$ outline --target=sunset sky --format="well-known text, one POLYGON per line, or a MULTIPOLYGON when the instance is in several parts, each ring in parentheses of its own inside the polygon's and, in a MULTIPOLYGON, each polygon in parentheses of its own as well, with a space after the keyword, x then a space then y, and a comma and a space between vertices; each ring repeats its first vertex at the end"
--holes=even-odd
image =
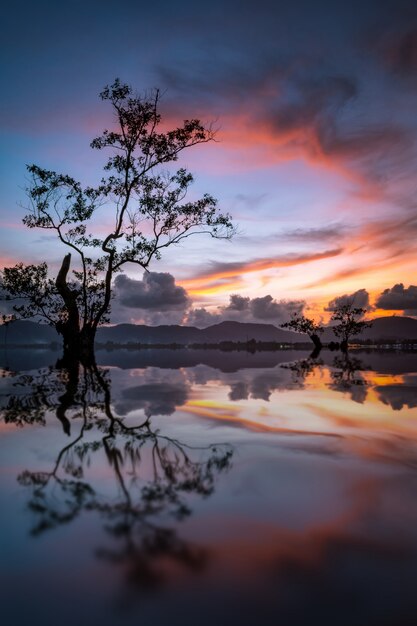
MULTIPOLYGON (((216 125, 218 142, 189 149, 179 161, 195 174, 194 197, 207 192, 217 197, 221 208, 231 213, 239 229, 231 243, 197 236, 180 248, 169 248, 161 261, 153 263, 147 279, 134 267, 117 279, 113 321, 185 322, 203 325, 225 319, 279 323, 304 306, 307 314, 327 320, 330 300, 358 292, 355 302, 375 315, 417 314, 416 260, 417 242, 417 6, 415 1, 323 1, 215 0, 209 3, 129 0, 119 5, 109 1, 27 2, 10 4, 2 18, 1 189, 0 266, 46 260, 54 269, 60 264, 64 251, 48 233, 28 230, 20 223, 25 211, 26 164, 32 163, 69 174, 89 185, 100 181, 104 155, 89 148, 90 141, 110 123, 111 111, 97 94, 117 77, 142 91, 158 86, 163 92, 162 112, 173 125, 193 116, 216 125)), ((101 226, 112 218, 104 213, 101 226)))

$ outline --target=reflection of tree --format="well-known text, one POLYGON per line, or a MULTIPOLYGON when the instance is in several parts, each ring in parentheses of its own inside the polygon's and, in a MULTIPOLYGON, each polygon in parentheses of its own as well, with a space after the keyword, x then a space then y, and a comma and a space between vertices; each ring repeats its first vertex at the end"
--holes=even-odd
POLYGON ((347 352, 340 356, 335 356, 333 364, 334 369, 330 371, 332 381, 329 387, 334 390, 342 392, 349 392, 353 401, 360 403, 365 401, 367 394, 367 382, 361 373, 365 368, 362 361, 355 357, 351 357, 347 352))
MULTIPOLYGON (((8 377, 13 380, 13 394, 6 394, 5 398, 5 402, 2 402, 1 412, 3 420, 7 423, 12 423, 20 426, 37 423, 45 425, 45 416, 48 410, 58 409, 57 402, 57 396, 56 389, 65 386, 64 382, 65 376, 64 372, 58 370, 53 371, 50 367, 37 371, 36 375, 30 374, 22 374, 18 376, 12 374, 8 377)), ((69 435, 69 423, 67 420, 64 426, 64 431, 69 435)), ((63 415, 62 406, 59 406, 59 415, 63 415)))
POLYGON ((31 532, 38 535, 50 529, 72 521, 85 511, 95 511, 105 523, 105 528, 117 545, 100 549, 99 555, 125 566, 130 580, 149 585, 158 583, 161 577, 158 566, 163 560, 170 559, 193 568, 203 566, 204 555, 200 550, 185 543, 171 526, 169 518, 180 520, 191 513, 189 500, 196 495, 207 497, 213 492, 217 476, 230 467, 232 449, 228 444, 210 445, 202 447, 190 446, 153 428, 148 414, 140 425, 129 425, 112 411, 110 382, 106 371, 78 366, 72 370, 60 370, 40 371, 39 376, 17 377, 16 386, 26 384, 27 393, 9 397, 9 402, 2 413, 5 420, 19 424, 44 423, 46 411, 54 412, 61 422, 66 433, 70 435, 70 423, 75 419, 82 421, 78 435, 60 451, 52 469, 46 472, 23 471, 18 479, 21 484, 31 489, 29 507, 37 520, 31 532), (94 467, 104 459, 108 463, 115 488, 115 494, 102 493, 94 485, 94 467))
MULTIPOLYGON (((343 355, 335 357, 330 371, 331 381, 328 387, 335 391, 351 393, 351 399, 362 404, 365 400, 367 395, 367 382, 361 373, 365 368, 361 360, 355 357, 351 357, 348 353, 343 353, 343 355)), ((291 370, 293 382, 301 388, 303 387, 308 377, 315 369, 323 366, 323 361, 311 356, 308 358, 299 360, 294 362, 280 365, 283 369, 291 370)))
POLYGON ((299 387, 303 387, 309 375, 313 373, 315 369, 319 368, 323 366, 323 361, 319 359, 312 355, 310 357, 289 363, 283 364, 280 366, 283 368, 291 371, 293 383, 299 386, 299 387))

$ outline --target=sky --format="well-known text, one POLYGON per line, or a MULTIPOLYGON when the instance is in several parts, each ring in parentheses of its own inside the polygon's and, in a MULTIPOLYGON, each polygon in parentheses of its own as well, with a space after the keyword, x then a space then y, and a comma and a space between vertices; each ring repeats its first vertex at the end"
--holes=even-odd
POLYGON ((97 94, 117 76, 141 92, 157 87, 163 92, 161 112, 173 125, 194 116, 217 127, 217 141, 185 151, 178 165, 188 167, 195 176, 194 198, 206 192, 216 197, 220 208, 231 213, 239 231, 230 242, 192 237, 181 248, 167 249, 161 261, 155 262, 145 276, 133 266, 116 279, 112 320, 157 323, 191 323, 202 326, 225 319, 280 323, 297 310, 326 321, 336 303, 349 297, 374 316, 392 314, 417 316, 417 281, 415 270, 417 239, 417 5, 410 1, 302 2, 214 0, 210 3, 126 0, 121 6, 109 1, 68 1, 63 5, 42 1, 9 3, 2 16, 2 55, 0 233, 0 267, 46 260, 52 269, 59 267, 64 251, 54 239, 42 231, 27 230, 20 222, 25 213, 26 164, 32 163, 74 176, 86 185, 100 181, 103 155, 92 151, 88 143, 108 125, 111 113, 97 94))

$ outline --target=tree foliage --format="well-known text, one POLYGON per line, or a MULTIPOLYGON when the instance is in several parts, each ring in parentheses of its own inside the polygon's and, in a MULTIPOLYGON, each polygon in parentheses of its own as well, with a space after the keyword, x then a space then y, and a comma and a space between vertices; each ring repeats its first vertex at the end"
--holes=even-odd
POLYGON ((184 149, 214 140, 214 131, 196 119, 185 120, 183 125, 168 131, 161 131, 160 94, 158 89, 145 96, 136 95, 131 87, 117 80, 110 86, 106 86, 99 97, 111 105, 117 123, 90 143, 94 150, 109 150, 110 154, 104 165, 104 176, 96 187, 84 187, 72 177, 34 165, 27 166, 31 181, 27 191, 30 202, 29 211, 22 221, 28 227, 53 231, 68 253, 55 280, 49 277, 46 264, 25 266, 21 264, 5 269, 2 277, 3 289, 9 298, 19 299, 14 311, 21 317, 43 317, 71 342, 79 332, 88 331, 93 338, 98 325, 107 319, 110 308, 113 276, 127 264, 134 264, 146 271, 152 259, 159 259, 164 248, 180 243, 193 234, 206 232, 215 238, 230 238, 234 231, 230 216, 219 212, 215 198, 208 194, 196 200, 185 201, 193 177, 186 169, 168 170, 166 166, 176 161, 184 149), (95 227, 103 214, 113 216, 113 223, 103 236, 95 227), (68 280, 72 253, 79 261, 68 280))
POLYGON ((321 325, 317 323, 313 320, 305 316, 298 313, 295 313, 289 321, 282 324, 281 327, 286 328, 295 332, 306 334, 309 336, 315 335, 322 334, 324 330, 321 325))
POLYGON ((319 351, 322 347, 320 336, 323 332, 322 326, 311 319, 298 313, 294 313, 289 321, 281 325, 281 327, 300 333, 307 334, 314 344, 317 351, 319 351))
POLYGON ((366 313, 366 309, 359 307, 355 307, 350 303, 338 305, 334 310, 330 319, 330 323, 335 336, 340 339, 346 348, 351 338, 360 334, 367 328, 372 326, 372 322, 359 319, 366 313))

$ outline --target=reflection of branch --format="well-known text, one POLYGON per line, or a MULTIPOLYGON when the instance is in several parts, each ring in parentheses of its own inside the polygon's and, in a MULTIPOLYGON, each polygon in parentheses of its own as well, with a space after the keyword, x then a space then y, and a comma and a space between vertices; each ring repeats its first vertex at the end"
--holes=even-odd
POLYGON ((83 422, 78 437, 61 449, 50 472, 23 471, 18 478, 20 484, 32 489, 29 506, 38 520, 31 532, 36 535, 73 520, 84 511, 95 511, 106 523, 106 529, 120 545, 118 549, 101 549, 100 555, 127 564, 132 580, 157 582, 159 578, 154 571, 154 561, 168 557, 191 567, 201 567, 204 561, 202 553, 179 539, 175 531, 158 524, 159 517, 169 515, 179 520, 191 513, 187 500, 192 493, 207 498, 213 491, 217 476, 231 466, 232 448, 227 444, 201 446, 191 446, 152 429, 149 416, 141 425, 126 425, 122 417, 113 416, 111 404, 111 388, 106 372, 97 368, 82 368, 78 364, 76 368, 42 373, 41 381, 31 380, 30 398, 35 390, 44 389, 34 407, 38 416, 53 408, 67 427, 64 432, 70 433, 68 413, 72 408, 74 417, 82 417, 83 422), (85 476, 93 458, 100 450, 104 451, 109 466, 112 470, 117 488, 116 499, 98 494, 85 476), (145 473, 148 466, 144 459, 151 460, 151 474, 147 477, 145 473))
POLYGON ((348 387, 351 385, 367 385, 366 381, 361 374, 356 374, 359 372, 363 372, 365 368, 362 361, 355 357, 350 357, 347 353, 342 356, 335 356, 333 363, 333 367, 338 368, 336 371, 332 371, 331 374, 333 380, 335 384, 345 385, 348 387))
POLYGON ((303 386, 306 380, 310 374, 314 372, 315 369, 323 366, 323 361, 318 359, 313 356, 314 350, 312 354, 309 358, 299 360, 291 363, 281 364, 280 368, 291 370, 294 382, 303 386))
MULTIPOLYGON (((52 397, 53 393, 50 383, 51 377, 51 371, 49 370, 40 370, 36 376, 28 374, 23 374, 17 377, 13 385, 16 390, 16 394, 9 394, 7 397, 7 402, 5 406, 1 408, 1 413, 2 417, 6 423, 12 423, 18 426, 22 426, 30 424, 45 424, 45 414, 47 410, 53 407, 54 401, 52 397)), ((11 374, 10 379, 15 378, 11 374)))
POLYGON ((355 357, 350 357, 347 352, 340 356, 335 356, 333 363, 333 367, 338 369, 330 371, 332 381, 329 387, 336 391, 351 393, 352 400, 361 403, 365 401, 367 394, 367 380, 362 376, 361 372, 366 369, 362 361, 355 357))

